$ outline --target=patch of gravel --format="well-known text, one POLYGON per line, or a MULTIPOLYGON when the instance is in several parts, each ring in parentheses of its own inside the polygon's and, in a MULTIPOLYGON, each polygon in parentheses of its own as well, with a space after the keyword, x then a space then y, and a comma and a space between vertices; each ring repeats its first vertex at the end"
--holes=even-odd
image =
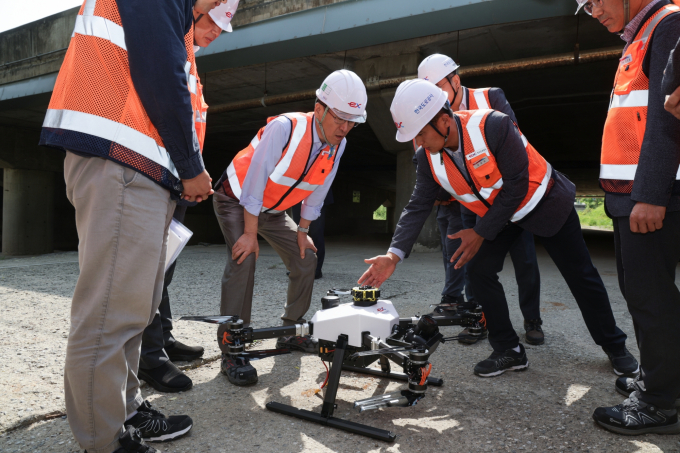
MULTIPOLYGON (((323 382, 326 372, 318 357, 296 353, 253 362, 260 376, 258 384, 244 389, 231 385, 219 372, 219 360, 182 364, 194 382, 194 389, 180 394, 164 394, 143 386, 145 396, 167 413, 187 413, 196 422, 190 435, 175 442, 158 445, 164 452, 358 452, 520 451, 663 452, 680 451, 680 437, 648 435, 634 438, 613 435, 592 425, 591 412, 600 404, 618 404, 622 399, 613 388, 615 378, 605 354, 592 342, 572 295, 548 255, 539 248, 542 283, 541 299, 546 345, 527 347, 531 367, 524 373, 507 373, 494 379, 481 379, 472 374, 473 366, 492 352, 487 341, 471 346, 447 342, 432 357, 433 375, 445 379, 444 387, 429 387, 427 397, 413 408, 393 408, 360 414, 352 409, 353 401, 405 388, 403 383, 351 373, 343 373, 334 416, 391 430, 399 436, 393 445, 276 414, 263 408, 267 401, 276 401, 318 412, 322 397, 312 391, 323 382)), ((78 274, 77 253, 70 252, 27 258, 10 258, 0 261, 0 431, 0 452, 79 452, 63 414, 63 368, 70 300, 78 274)), ((227 258, 224 246, 191 246, 181 255, 170 291, 174 316, 218 314, 221 275, 227 258)), ((382 288, 382 295, 395 303, 401 317, 430 312, 429 305, 438 301, 444 278, 440 253, 414 253, 382 288)), ((328 241, 324 278, 316 281, 310 319, 328 288, 351 286, 366 268, 363 259, 385 252, 387 244, 328 241)), ((255 283, 253 327, 279 326, 287 283, 285 267, 270 246, 262 242, 255 283)), ((630 338, 628 346, 637 357, 631 320, 618 287, 610 234, 589 235, 588 244, 607 287, 617 321, 630 338)), ((176 321, 174 335, 185 343, 204 345, 207 360, 219 356, 214 325, 176 321)), ((523 339, 522 318, 510 259, 500 277, 507 293, 513 323, 523 339)), ((455 335, 461 328, 444 327, 445 335, 455 335)), ((273 348, 275 340, 265 340, 258 348, 273 348)))

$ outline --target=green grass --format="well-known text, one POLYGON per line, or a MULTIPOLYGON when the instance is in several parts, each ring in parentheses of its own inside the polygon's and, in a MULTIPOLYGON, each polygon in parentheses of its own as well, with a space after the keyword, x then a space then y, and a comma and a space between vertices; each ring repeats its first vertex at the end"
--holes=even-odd
POLYGON ((376 220, 386 220, 387 218, 386 207, 381 205, 373 214, 373 219, 376 220))
POLYGON ((602 228, 613 230, 612 220, 606 216, 604 209, 604 204, 598 204, 597 206, 589 207, 593 205, 587 202, 588 207, 585 210, 578 212, 580 220, 582 226, 586 226, 602 228))

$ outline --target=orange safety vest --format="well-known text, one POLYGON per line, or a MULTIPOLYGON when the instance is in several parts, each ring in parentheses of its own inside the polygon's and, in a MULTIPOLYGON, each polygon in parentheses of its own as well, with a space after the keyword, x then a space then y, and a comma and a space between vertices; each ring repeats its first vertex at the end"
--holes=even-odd
MULTIPOLYGON (((44 122, 41 143, 66 150, 81 151, 113 160, 138 171, 164 187, 178 194, 182 192, 182 186, 178 172, 156 128, 149 118, 135 89, 131 78, 125 40, 125 35, 116 0, 85 0, 76 18, 75 28, 63 63, 56 82, 44 122)), ((204 122, 207 105, 203 102, 202 89, 197 72, 193 47, 193 26, 185 36, 187 56, 185 71, 197 133, 196 139, 202 147, 205 130, 204 122)))
MULTIPOLYGON (((649 47, 649 43, 656 28, 664 18, 680 11, 677 5, 665 5, 644 23, 634 40, 627 48, 619 64, 603 134, 600 173, 600 186, 607 193, 631 194, 646 128, 648 106, 649 80, 642 70, 643 62, 649 47)), ((680 180, 680 171, 675 178, 680 180)))
MULTIPOLYGON (((460 111, 453 114, 462 131, 461 151, 464 157, 466 170, 473 184, 469 184, 450 156, 444 151, 434 155, 425 150, 435 181, 461 203, 481 217, 485 215, 503 186, 503 180, 494 156, 489 150, 485 135, 485 125, 487 117, 493 110, 484 109, 473 111, 460 111)), ((539 203, 547 192, 548 185, 552 172, 551 165, 527 142, 526 147, 529 163, 529 186, 527 194, 510 221, 518 222, 528 215, 539 203)))
MULTIPOLYGON (((314 190, 323 185, 327 176, 331 173, 335 162, 336 153, 331 153, 331 148, 327 144, 319 153, 310 167, 306 170, 312 152, 313 140, 313 112, 308 113, 289 113, 282 115, 290 120, 292 124, 291 133, 286 146, 273 172, 269 177, 264 191, 262 212, 276 213, 284 211, 299 203, 312 194, 314 190)), ((235 156, 226 171, 230 187, 234 195, 240 199, 243 183, 248 172, 253 154, 267 126, 261 128, 249 145, 235 156)), ((266 122, 269 123, 278 117, 270 117, 266 122)))

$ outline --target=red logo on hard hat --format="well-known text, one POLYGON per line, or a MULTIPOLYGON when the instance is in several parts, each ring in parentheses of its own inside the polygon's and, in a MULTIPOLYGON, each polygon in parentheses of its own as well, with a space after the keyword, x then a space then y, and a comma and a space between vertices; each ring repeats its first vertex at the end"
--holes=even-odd
POLYGON ((353 108, 361 108, 361 104, 355 103, 356 102, 352 102, 348 103, 349 106, 353 108))
POLYGON ((228 12, 227 11, 226 16, 231 19, 233 17, 233 13, 232 12, 228 12))
POLYGON ((403 124, 403 122, 398 122, 400 123, 395 122, 395 126, 399 129, 404 127, 403 124))
POLYGON ((426 80, 430 81, 429 80, 429 76, 427 76, 423 79, 426 80))

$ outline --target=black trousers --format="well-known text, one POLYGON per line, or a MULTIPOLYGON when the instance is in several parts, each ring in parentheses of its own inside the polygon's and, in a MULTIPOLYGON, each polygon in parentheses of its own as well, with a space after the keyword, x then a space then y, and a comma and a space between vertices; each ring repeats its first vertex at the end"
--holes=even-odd
MULTIPOLYGON (((509 252, 513 264, 518 290, 519 306, 525 320, 537 320, 541 318, 540 311, 540 274, 537 259, 533 234, 528 231, 523 231, 511 246, 509 252)), ((464 229, 473 228, 476 224, 477 215, 461 205, 461 215, 464 229)), ((470 283, 468 264, 465 268, 465 294, 468 301, 475 301, 475 295, 470 283)))
POLYGON ((680 212, 666 213, 662 229, 647 234, 631 233, 629 216, 613 218, 617 266, 620 289, 626 301, 633 320, 636 337, 640 353, 640 361, 646 391, 642 393, 641 399, 647 403, 666 409, 672 409, 675 400, 680 394, 680 292, 675 283, 675 272, 680 256, 680 212))
MULTIPOLYGON (((165 274, 164 283, 161 302, 158 310, 151 323, 145 329, 143 333, 142 340, 140 360, 140 369, 151 369, 159 367, 169 360, 165 348, 171 345, 176 341, 172 334, 172 318, 168 288, 172 281, 176 264, 176 260, 168 269, 165 274)), ((172 218, 183 223, 187 207, 177 205, 172 218)))
POLYGON ((451 258, 462 242, 460 239, 449 239, 447 235, 452 235, 458 232, 462 229, 462 222, 459 206, 452 205, 439 205, 437 209, 437 221, 441 237, 441 242, 443 262, 445 271, 445 284, 441 294, 455 297, 459 297, 462 293, 464 285, 464 269, 455 269, 456 262, 450 262, 451 258))
MULTIPOLYGON (((581 231, 579 217, 573 208, 563 227, 552 237, 538 237, 564 278, 581 311, 587 327, 595 343, 607 350, 617 350, 625 345, 626 334, 617 327, 606 290, 599 274, 592 262, 581 231)), ((519 345, 519 338, 514 329, 510 320, 507 302, 498 274, 503 268, 505 256, 517 239, 525 231, 519 226, 510 222, 493 241, 484 240, 478 252, 468 264, 472 288, 478 301, 482 306, 486 317, 490 343, 495 351, 504 351, 519 345)))
MULTIPOLYGON (((322 270, 325 257, 325 241, 324 234, 325 226, 326 206, 324 205, 321 210, 320 216, 315 220, 311 222, 308 235, 313 241, 317 249, 316 256, 317 254, 317 265, 315 275, 319 276, 322 270)), ((301 217, 300 213, 301 209, 301 204, 298 204, 292 207, 293 219, 298 225, 301 217)))

